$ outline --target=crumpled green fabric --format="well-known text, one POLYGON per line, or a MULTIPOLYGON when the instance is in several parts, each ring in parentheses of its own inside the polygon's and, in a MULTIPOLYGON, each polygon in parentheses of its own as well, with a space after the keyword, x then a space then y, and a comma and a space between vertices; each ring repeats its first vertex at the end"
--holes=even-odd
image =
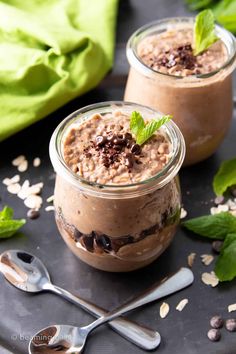
POLYGON ((82 94, 95 87, 112 66, 117 5, 117 0, 4 0, 0 0, 0 141, 44 117, 77 96, 82 94))

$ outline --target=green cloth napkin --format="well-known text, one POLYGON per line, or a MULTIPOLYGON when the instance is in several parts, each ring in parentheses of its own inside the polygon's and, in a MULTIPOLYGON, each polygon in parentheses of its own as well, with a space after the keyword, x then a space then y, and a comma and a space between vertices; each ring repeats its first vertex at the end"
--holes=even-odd
POLYGON ((112 66, 113 58, 114 39, 117 5, 117 0, 4 0, 0 0, 0 141, 44 117, 77 96, 82 94, 96 86, 112 66))

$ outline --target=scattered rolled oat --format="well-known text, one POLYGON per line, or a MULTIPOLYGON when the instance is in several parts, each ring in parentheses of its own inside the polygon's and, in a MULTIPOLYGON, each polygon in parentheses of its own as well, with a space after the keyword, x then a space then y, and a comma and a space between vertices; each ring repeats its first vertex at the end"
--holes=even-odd
POLYGON ((39 167, 41 163, 41 161, 39 157, 36 157, 33 161, 33 166, 35 167, 39 167))
POLYGON ((226 204, 221 204, 216 207, 212 207, 210 210, 211 215, 214 215, 222 212, 226 212, 229 211, 229 206, 226 204))
POLYGON ((55 210, 54 206, 47 206, 45 209, 45 211, 54 211, 55 210))
POLYGON ((20 180, 20 176, 18 175, 16 175, 11 178, 6 178, 3 180, 3 184, 7 186, 8 186, 12 184, 18 183, 20 180))
POLYGON ((19 191, 18 196, 19 198, 24 200, 27 196, 27 194, 28 196, 27 191, 30 185, 29 180, 25 180, 22 186, 21 185, 21 190, 19 191))
POLYGON ((42 204, 42 202, 43 202, 41 197, 37 195, 29 195, 24 201, 24 203, 28 208, 33 209, 40 209, 40 208, 42 204))
POLYGON ((7 186, 7 189, 9 193, 14 194, 18 194, 19 190, 20 192, 21 187, 19 183, 14 183, 16 184, 11 184, 7 186))
POLYGON ((163 302, 161 306, 160 307, 160 316, 161 318, 165 318, 168 314, 169 312, 169 308, 170 310, 168 303, 163 302))
POLYGON ((187 212, 183 207, 181 208, 180 219, 181 219, 185 218, 187 216, 187 212))
POLYGON ((22 161, 20 165, 19 164, 17 168, 19 172, 25 172, 27 170, 28 166, 28 162, 29 161, 26 160, 22 161))
POLYGON ((12 165, 14 166, 18 166, 25 160, 26 160, 25 156, 23 155, 21 155, 19 156, 12 161, 12 165))
POLYGON ((54 195, 50 195, 52 196, 48 197, 46 201, 49 203, 54 201, 54 195))
POLYGON ((191 269, 192 268, 196 255, 196 253, 190 253, 188 256, 188 265, 191 269))
POLYGON ((228 308, 228 312, 231 312, 236 311, 236 303, 229 305, 228 308))
POLYGON ((176 311, 177 310, 181 312, 188 303, 188 299, 182 299, 178 304, 176 307, 176 311))
POLYGON ((204 272, 201 277, 202 282, 207 285, 211 285, 212 287, 216 287, 218 285, 219 281, 219 280, 216 276, 213 270, 211 273, 204 272))
POLYGON ((5 178, 2 182, 4 185, 9 186, 11 183, 11 179, 9 178, 5 178))
POLYGON ((214 259, 214 257, 212 255, 208 254, 204 254, 200 256, 203 264, 207 266, 211 264, 214 259))

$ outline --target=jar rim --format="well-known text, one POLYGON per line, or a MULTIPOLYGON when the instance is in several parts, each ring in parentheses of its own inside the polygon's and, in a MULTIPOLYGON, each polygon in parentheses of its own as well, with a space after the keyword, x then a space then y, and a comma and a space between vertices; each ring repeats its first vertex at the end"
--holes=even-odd
POLYGON ((139 111, 147 116, 161 115, 161 113, 148 107, 135 103, 120 101, 107 101, 89 105, 75 111, 68 116, 57 126, 52 135, 49 147, 49 153, 52 164, 57 174, 67 180, 76 187, 88 194, 101 196, 109 198, 120 196, 123 198, 133 197, 137 193, 146 194, 154 190, 162 187, 175 177, 179 170, 183 162, 185 155, 185 144, 183 136, 181 132, 175 123, 171 121, 162 126, 162 128, 168 136, 172 145, 172 155, 169 161, 162 170, 150 178, 131 184, 102 184, 94 182, 91 182, 79 176, 70 169, 65 162, 63 155, 62 146, 63 138, 72 124, 79 121, 83 121, 90 118, 94 113, 109 113, 115 109, 124 110, 126 113, 130 111, 130 113, 135 110, 139 111))
POLYGON ((215 25, 216 33, 226 46, 229 54, 228 59, 223 63, 221 67, 215 70, 208 73, 202 74, 195 74, 188 76, 179 76, 161 72, 153 69, 144 63, 140 58, 136 52, 135 47, 140 41, 140 40, 154 32, 156 30, 168 24, 174 25, 183 23, 188 24, 193 24, 196 17, 188 17, 170 17, 159 20, 153 21, 137 29, 130 37, 127 43, 126 50, 126 55, 130 65, 139 71, 149 76, 157 75, 161 75, 164 77, 168 77, 180 80, 186 79, 187 77, 188 83, 191 79, 207 79, 215 75, 235 62, 236 56, 236 41, 232 33, 227 30, 221 26, 217 24, 215 25))

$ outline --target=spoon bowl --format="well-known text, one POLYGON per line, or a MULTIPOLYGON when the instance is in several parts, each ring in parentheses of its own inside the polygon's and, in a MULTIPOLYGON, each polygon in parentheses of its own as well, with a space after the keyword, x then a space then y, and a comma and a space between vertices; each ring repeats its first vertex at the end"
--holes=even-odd
POLYGON ((46 268, 42 262, 35 256, 20 250, 10 250, 5 252, 1 254, 0 259, 0 270, 8 281, 18 289, 32 293, 38 293, 44 290, 44 285, 50 282, 50 277, 48 272, 46 268))

